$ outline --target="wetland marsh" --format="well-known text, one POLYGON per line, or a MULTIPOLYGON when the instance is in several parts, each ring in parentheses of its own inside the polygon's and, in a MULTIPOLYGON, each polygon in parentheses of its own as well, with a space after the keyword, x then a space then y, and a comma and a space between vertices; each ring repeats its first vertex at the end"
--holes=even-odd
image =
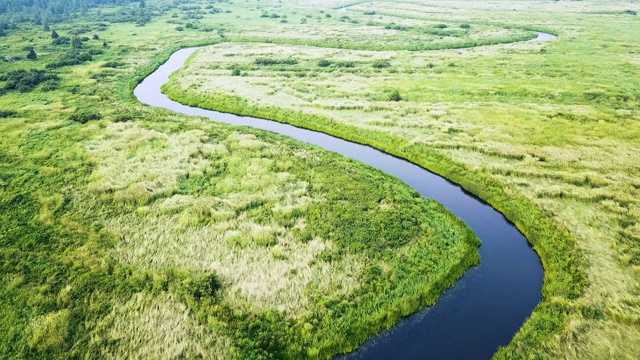
POLYGON ((636 40, 640 32, 636 1, 378 1, 349 3, 337 1, 231 2, 149 0, 141 2, 92 1, 83 8, 48 0, 49 7, 32 8, 0 0, 0 123, 0 306, 0 355, 13 358, 130 357, 280 358, 327 357, 356 348, 374 333, 432 301, 478 259, 476 239, 467 226, 434 201, 425 200, 401 181, 356 161, 264 131, 221 124, 142 105, 133 96, 134 87, 179 48, 205 45, 163 89, 170 97, 187 104, 285 122, 374 147, 442 175, 502 212, 529 240, 545 267, 541 302, 509 343, 497 351, 494 358, 633 358, 640 350, 640 205, 639 46, 636 40), (553 42, 523 42, 535 38, 538 31, 559 36, 553 42))

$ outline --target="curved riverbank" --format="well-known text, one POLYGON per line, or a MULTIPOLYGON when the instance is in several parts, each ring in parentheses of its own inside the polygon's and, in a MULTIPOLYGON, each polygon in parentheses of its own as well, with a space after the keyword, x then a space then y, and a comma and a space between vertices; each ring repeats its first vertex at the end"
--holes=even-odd
POLYGON ((276 132, 335 151, 367 163, 401 179, 418 190, 422 195, 439 201, 470 225, 483 242, 480 252, 482 259, 481 265, 468 271, 462 279, 450 290, 445 293, 436 305, 402 321, 400 326, 372 340, 360 350, 349 356, 361 358, 386 358, 390 356, 408 358, 431 356, 438 358, 486 358, 491 356, 499 346, 507 344, 539 301, 543 274, 540 262, 522 234, 497 211, 464 191, 458 186, 413 164, 371 148, 339 139, 320 133, 272 121, 216 112, 183 105, 170 99, 160 91, 160 86, 168 80, 169 75, 183 66, 184 62, 195 49, 183 49, 174 54, 170 59, 136 88, 135 93, 141 102, 190 115, 202 116, 226 123, 249 126, 276 132), (424 340, 417 343, 416 338, 424 340))

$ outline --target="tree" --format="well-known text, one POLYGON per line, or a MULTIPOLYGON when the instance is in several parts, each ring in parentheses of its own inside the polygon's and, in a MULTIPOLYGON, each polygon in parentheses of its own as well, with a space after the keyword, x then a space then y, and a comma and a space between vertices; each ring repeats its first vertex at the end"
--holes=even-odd
POLYGON ((105 40, 103 43, 103 48, 105 48, 109 45, 108 44, 105 40))
POLYGON ((31 60, 35 60, 37 59, 37 55, 34 50, 35 49, 30 49, 30 50, 27 55, 26 58, 31 60))
POLYGON ((54 29, 51 34, 51 36, 54 40, 55 39, 59 38, 59 35, 54 29))
POLYGON ((141 8, 145 8, 146 6, 146 4, 144 0, 141 0, 139 4, 140 9, 141 8))
POLYGON ((93 36, 93 40, 99 40, 100 38, 98 34, 94 34, 93 36))

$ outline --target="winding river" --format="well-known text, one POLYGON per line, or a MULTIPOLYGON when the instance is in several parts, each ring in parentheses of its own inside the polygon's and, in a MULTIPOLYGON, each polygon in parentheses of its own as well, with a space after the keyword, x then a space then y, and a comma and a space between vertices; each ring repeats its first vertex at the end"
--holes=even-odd
MULTIPOLYGON (((186 60, 197 48, 185 48, 174 53, 169 60, 141 82, 133 92, 141 103, 188 115, 205 117, 223 123, 246 126, 276 132, 368 164, 402 180, 425 197, 437 200, 469 225, 482 241, 480 249, 481 264, 468 270, 455 285, 444 293, 436 304, 402 320, 393 328, 372 338, 358 350, 341 358, 350 359, 489 359, 500 346, 507 345, 541 299, 541 290, 543 283, 543 270, 540 260, 523 235, 499 212, 481 200, 466 192, 459 186, 414 164, 367 146, 354 143, 325 134, 268 120, 217 112, 184 105, 170 99, 160 91, 172 73, 183 67, 186 60)), ((555 39, 554 35, 540 33, 534 41, 555 39)))

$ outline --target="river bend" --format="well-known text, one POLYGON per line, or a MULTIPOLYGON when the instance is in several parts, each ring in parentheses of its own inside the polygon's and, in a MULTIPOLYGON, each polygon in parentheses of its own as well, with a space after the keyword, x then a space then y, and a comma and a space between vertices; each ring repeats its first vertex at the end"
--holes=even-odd
MULTIPOLYGON (((269 120, 218 112, 184 105, 170 99, 161 92, 161 86, 167 82, 171 74, 183 67, 186 60, 197 48, 185 48, 174 53, 169 60, 141 82, 133 91, 137 99, 144 104, 188 115, 205 117, 219 122, 271 131, 335 152, 370 165, 400 179, 426 197, 441 203, 470 226, 482 242, 480 249, 481 265, 469 269, 455 285, 444 293, 436 304, 399 321, 395 327, 372 338, 357 351, 342 357, 348 359, 486 359, 491 357, 500 346, 507 345, 540 301, 543 282, 543 269, 539 258, 522 234, 499 212, 481 200, 466 192, 459 186, 414 164, 367 146, 354 143, 325 134, 269 120)), ((551 34, 539 33, 535 41, 555 39, 551 34)))

